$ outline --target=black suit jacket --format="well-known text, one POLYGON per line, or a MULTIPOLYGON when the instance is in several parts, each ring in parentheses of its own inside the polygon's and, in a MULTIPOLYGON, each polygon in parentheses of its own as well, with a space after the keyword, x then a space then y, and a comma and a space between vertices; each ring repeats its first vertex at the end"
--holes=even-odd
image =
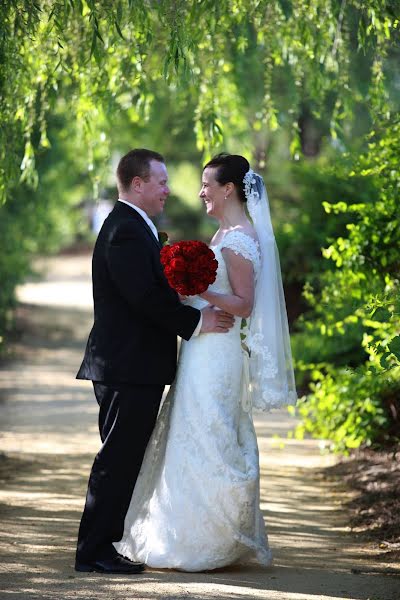
POLYGON ((178 296, 170 287, 165 277, 159 258, 161 246, 144 220, 133 208, 117 201, 112 211, 106 219, 98 236, 93 253, 92 268, 94 307, 94 324, 89 337, 84 358, 76 378, 108 383, 157 384, 169 384, 175 378, 177 350, 177 335, 189 340, 200 319, 200 311, 180 303, 178 296))

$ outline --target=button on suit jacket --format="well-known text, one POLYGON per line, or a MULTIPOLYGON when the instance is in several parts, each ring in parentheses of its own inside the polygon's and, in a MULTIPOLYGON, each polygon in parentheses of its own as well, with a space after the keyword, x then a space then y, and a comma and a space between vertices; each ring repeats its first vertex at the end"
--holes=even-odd
POLYGON ((175 291, 171 289, 165 277, 160 261, 161 246, 144 220, 136 211, 123 203, 118 201, 106 219, 98 236, 93 253, 92 272, 94 307, 94 324, 89 336, 84 358, 76 378, 110 383, 155 384, 169 384, 175 378, 177 350, 177 335, 189 340, 200 319, 200 313, 197 309, 181 304, 175 291))

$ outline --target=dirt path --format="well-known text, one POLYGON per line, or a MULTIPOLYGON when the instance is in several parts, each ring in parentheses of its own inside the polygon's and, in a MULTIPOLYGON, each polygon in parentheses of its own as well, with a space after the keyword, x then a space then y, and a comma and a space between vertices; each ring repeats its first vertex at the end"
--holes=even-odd
POLYGON ((1 527, 0 550, 0 599, 116 599, 151 598, 176 599, 250 598, 272 600, 400 600, 400 576, 382 574, 385 564, 373 562, 369 550, 346 531, 346 517, 339 506, 344 492, 322 478, 317 469, 333 462, 333 458, 321 455, 316 441, 288 441, 283 449, 274 436, 284 434, 293 425, 284 412, 255 416, 260 448, 262 475, 262 505, 275 558, 275 566, 266 570, 257 566, 225 569, 215 572, 190 574, 168 571, 147 570, 143 575, 132 577, 76 573, 73 569, 75 542, 90 466, 99 443, 97 431, 97 408, 89 383, 75 381, 74 376, 80 361, 91 319, 90 256, 49 260, 45 282, 25 285, 19 291, 20 300, 19 319, 22 335, 15 347, 15 358, 0 365, 0 509, 1 527), (352 573, 352 569, 370 572, 358 574, 352 573))

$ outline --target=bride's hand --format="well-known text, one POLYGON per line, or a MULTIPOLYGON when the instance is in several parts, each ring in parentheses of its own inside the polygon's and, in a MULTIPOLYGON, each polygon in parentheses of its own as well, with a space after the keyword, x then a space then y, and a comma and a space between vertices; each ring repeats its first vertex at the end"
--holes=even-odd
POLYGON ((183 295, 179 293, 178 294, 180 302, 185 302, 188 298, 188 296, 187 295, 183 295))

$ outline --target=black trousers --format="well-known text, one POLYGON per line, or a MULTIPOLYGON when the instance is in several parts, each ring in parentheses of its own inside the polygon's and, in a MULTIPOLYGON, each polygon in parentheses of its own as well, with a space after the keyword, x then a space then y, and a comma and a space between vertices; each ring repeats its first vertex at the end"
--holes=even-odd
POLYGON ((85 506, 79 529, 76 558, 81 562, 113 557, 117 552, 111 542, 118 541, 123 537, 124 521, 150 436, 153 430, 164 388, 162 385, 148 385, 108 384, 93 382, 95 395, 99 405, 99 424, 100 436, 103 444, 94 461, 89 480, 85 506))

